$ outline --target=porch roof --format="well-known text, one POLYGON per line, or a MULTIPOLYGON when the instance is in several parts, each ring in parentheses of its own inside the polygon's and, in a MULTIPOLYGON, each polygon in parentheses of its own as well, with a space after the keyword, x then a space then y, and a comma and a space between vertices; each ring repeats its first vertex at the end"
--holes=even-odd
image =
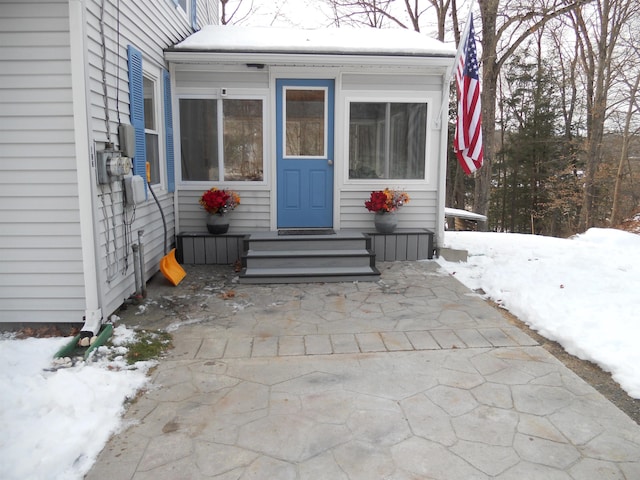
POLYGON ((247 27, 223 25, 208 25, 166 51, 168 52, 199 52, 249 54, 296 54, 399 57, 435 57, 454 58, 456 51, 455 46, 444 43, 416 32, 404 29, 344 28, 314 29, 291 29, 267 27, 247 27))

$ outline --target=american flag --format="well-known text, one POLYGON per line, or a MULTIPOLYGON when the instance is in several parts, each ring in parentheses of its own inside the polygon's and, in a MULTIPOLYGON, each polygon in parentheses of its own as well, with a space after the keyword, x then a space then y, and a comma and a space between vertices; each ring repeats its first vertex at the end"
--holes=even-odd
POLYGON ((458 115, 454 143, 454 149, 461 165, 466 174, 470 174, 481 168, 483 161, 483 151, 479 69, 473 22, 473 15, 469 17, 470 26, 468 34, 464 42, 464 46, 456 67, 456 78, 458 101, 458 115))

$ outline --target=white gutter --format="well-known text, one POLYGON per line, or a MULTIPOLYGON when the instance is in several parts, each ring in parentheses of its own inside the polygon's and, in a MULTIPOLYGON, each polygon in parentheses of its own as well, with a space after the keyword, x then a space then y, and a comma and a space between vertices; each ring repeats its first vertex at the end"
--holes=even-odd
POLYGON ((85 323, 83 330, 97 335, 102 322, 102 312, 100 306, 100 294, 98 278, 98 264, 96 246, 96 240, 97 236, 94 223, 94 202, 93 187, 95 183, 92 166, 94 161, 90 147, 91 143, 89 131, 89 111, 87 95, 87 77, 86 66, 88 62, 85 45, 85 6, 83 0, 69 0, 69 7, 70 48, 75 147, 78 194, 85 297, 85 323))
POLYGON ((443 72, 450 68, 455 54, 439 56, 416 56, 410 55, 402 56, 335 54, 295 53, 228 52, 166 50, 164 54, 165 60, 169 62, 195 64, 219 63, 265 65, 276 65, 280 66, 291 65, 297 66, 306 65, 318 65, 325 66, 329 65, 344 66, 354 65, 401 66, 428 68, 441 67, 443 72))

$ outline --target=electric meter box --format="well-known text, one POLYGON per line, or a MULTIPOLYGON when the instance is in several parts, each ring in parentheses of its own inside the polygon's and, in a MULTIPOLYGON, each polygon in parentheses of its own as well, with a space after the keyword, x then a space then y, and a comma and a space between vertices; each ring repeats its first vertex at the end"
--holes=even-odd
POLYGON ((124 178, 125 190, 125 199, 128 206, 138 205, 145 202, 146 198, 146 194, 144 180, 141 176, 137 175, 129 175, 124 178))
POLYGON ((123 176, 128 175, 132 169, 132 162, 130 158, 121 155, 121 152, 113 150, 103 150, 98 152, 97 153, 97 179, 100 184, 107 184, 117 180, 121 180, 123 176))

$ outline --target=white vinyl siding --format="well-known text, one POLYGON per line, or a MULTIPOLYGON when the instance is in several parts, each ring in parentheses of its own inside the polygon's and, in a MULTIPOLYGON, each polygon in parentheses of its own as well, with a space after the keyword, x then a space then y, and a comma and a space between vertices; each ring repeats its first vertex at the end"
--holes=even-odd
MULTIPOLYGON (((398 211, 398 228, 426 228, 436 232, 437 224, 437 194, 434 190, 428 191, 421 189, 404 188, 410 197, 410 202, 398 211)), ((363 203, 369 198, 372 189, 364 191, 346 190, 341 191, 339 210, 342 229, 372 230, 373 225, 373 213, 367 211, 363 203)))
MULTIPOLYGON (((143 52, 144 60, 159 69, 165 68, 163 49, 182 40, 192 32, 191 20, 178 12, 172 0, 143 0, 132 2, 109 0, 74 1, 72 6, 84 9, 83 32, 75 32, 75 37, 84 36, 86 61, 81 62, 86 72, 87 92, 72 90, 69 0, 2 0, 0 4, 0 323, 56 322, 80 323, 87 308, 81 235, 77 162, 92 162, 87 154, 76 159, 76 133, 74 129, 74 99, 87 100, 90 144, 77 146, 80 152, 99 151, 107 140, 102 75, 102 40, 100 32, 101 3, 104 3, 107 97, 110 138, 117 145, 117 124, 129 121, 126 46, 131 43, 143 52), (120 6, 118 39, 116 4, 120 6)), ((131 257, 128 270, 123 269, 123 227, 116 228, 119 260, 118 271, 110 283, 106 281, 112 261, 107 259, 107 239, 105 229, 111 224, 112 202, 117 222, 121 221, 122 192, 119 183, 112 188, 92 185, 101 299, 100 306, 105 319, 134 292, 134 283, 131 257)), ((164 254, 164 234, 158 209, 149 195, 149 201, 137 208, 135 222, 131 230, 136 241, 138 229, 144 229, 146 269, 145 279, 158 271, 159 260, 164 254)), ((217 1, 197 0, 198 24, 215 23, 217 16, 217 1)), ((161 189, 158 195, 167 219, 171 242, 174 224, 173 194, 161 189)), ((112 255, 114 239, 110 236, 112 255)))
POLYGON ((408 70, 406 74, 382 73, 347 73, 342 76, 342 88, 344 92, 360 91, 391 90, 395 92, 408 92, 425 91, 440 92, 442 88, 442 76, 438 75, 423 75, 409 72, 408 70))
MULTIPOLYGON (((117 147, 118 105, 121 123, 130 124, 127 48, 130 44, 141 52, 144 65, 156 69, 165 69, 163 49, 181 41, 192 32, 190 19, 177 10, 173 0, 142 0, 134 2, 120 2, 120 33, 119 46, 117 37, 115 0, 106 0, 105 17, 105 31, 108 63, 107 74, 111 138, 117 147)), ((164 256, 164 232, 159 210, 150 192, 145 203, 136 207, 130 245, 126 244, 121 219, 123 194, 118 183, 101 188, 97 187, 96 214, 98 229, 98 248, 103 291, 102 308, 104 315, 109 314, 119 307, 135 290, 131 243, 137 243, 139 230, 144 230, 145 277, 146 281, 158 271, 160 259, 164 256), (116 229, 112 225, 112 200, 117 221, 116 229), (108 237, 110 257, 106 257, 108 237), (128 256, 128 269, 124 262, 128 256), (114 251, 114 245, 118 250, 117 256, 114 251)), ((90 2, 87 7, 87 29, 89 61, 91 125, 96 149, 101 149, 107 140, 102 83, 102 60, 100 30, 100 2, 90 2)), ((173 194, 167 190, 167 181, 153 188, 164 212, 168 233, 168 243, 173 245, 175 221, 173 194)), ((165 151, 164 135, 159 138, 159 147, 165 151)), ((158 78, 159 86, 162 91, 162 78, 158 78)), ((145 175, 140 169, 134 173, 145 175)), ((162 122, 164 117, 160 116, 157 121, 162 122)), ((206 8, 199 5, 198 11, 206 8)), ((162 96, 157 101, 162 102, 162 96)))
MULTIPOLYGON (((239 233, 263 230, 269 230, 270 224, 269 191, 243 190, 241 194, 241 205, 231 215, 230 233, 239 233)), ((399 214, 399 228, 426 228, 436 231, 437 194, 435 190, 427 191, 423 189, 405 189, 411 198, 410 204, 401 210, 399 214)), ((351 229, 368 230, 372 228, 374 215, 366 210, 364 203, 369 197, 370 190, 349 190, 345 188, 340 192, 339 215, 342 229, 351 229)), ((206 228, 206 214, 199 204, 199 199, 205 188, 201 190, 179 190, 179 208, 180 232, 204 232, 206 228)))
POLYGON ((69 40, 68 1, 28 2, 20 1, 0 3, 0 322, 20 323, 27 322, 60 322, 81 321, 85 305, 78 204, 78 195, 75 157, 69 40))
MULTIPOLYGON (((233 189, 241 195, 241 204, 229 216, 231 220, 229 233, 243 233, 257 231, 268 231, 270 227, 270 192, 266 190, 240 190, 234 186, 233 189)), ((200 197, 206 188, 201 189, 179 190, 179 206, 180 232, 206 232, 206 213, 199 203, 200 197)))
POLYGON ((269 85, 269 72, 265 70, 259 70, 244 66, 227 67, 218 65, 216 71, 206 70, 205 67, 199 66, 180 65, 175 71, 176 95, 189 95, 209 93, 218 91, 216 89, 226 88, 232 91, 248 89, 268 89, 269 85))

